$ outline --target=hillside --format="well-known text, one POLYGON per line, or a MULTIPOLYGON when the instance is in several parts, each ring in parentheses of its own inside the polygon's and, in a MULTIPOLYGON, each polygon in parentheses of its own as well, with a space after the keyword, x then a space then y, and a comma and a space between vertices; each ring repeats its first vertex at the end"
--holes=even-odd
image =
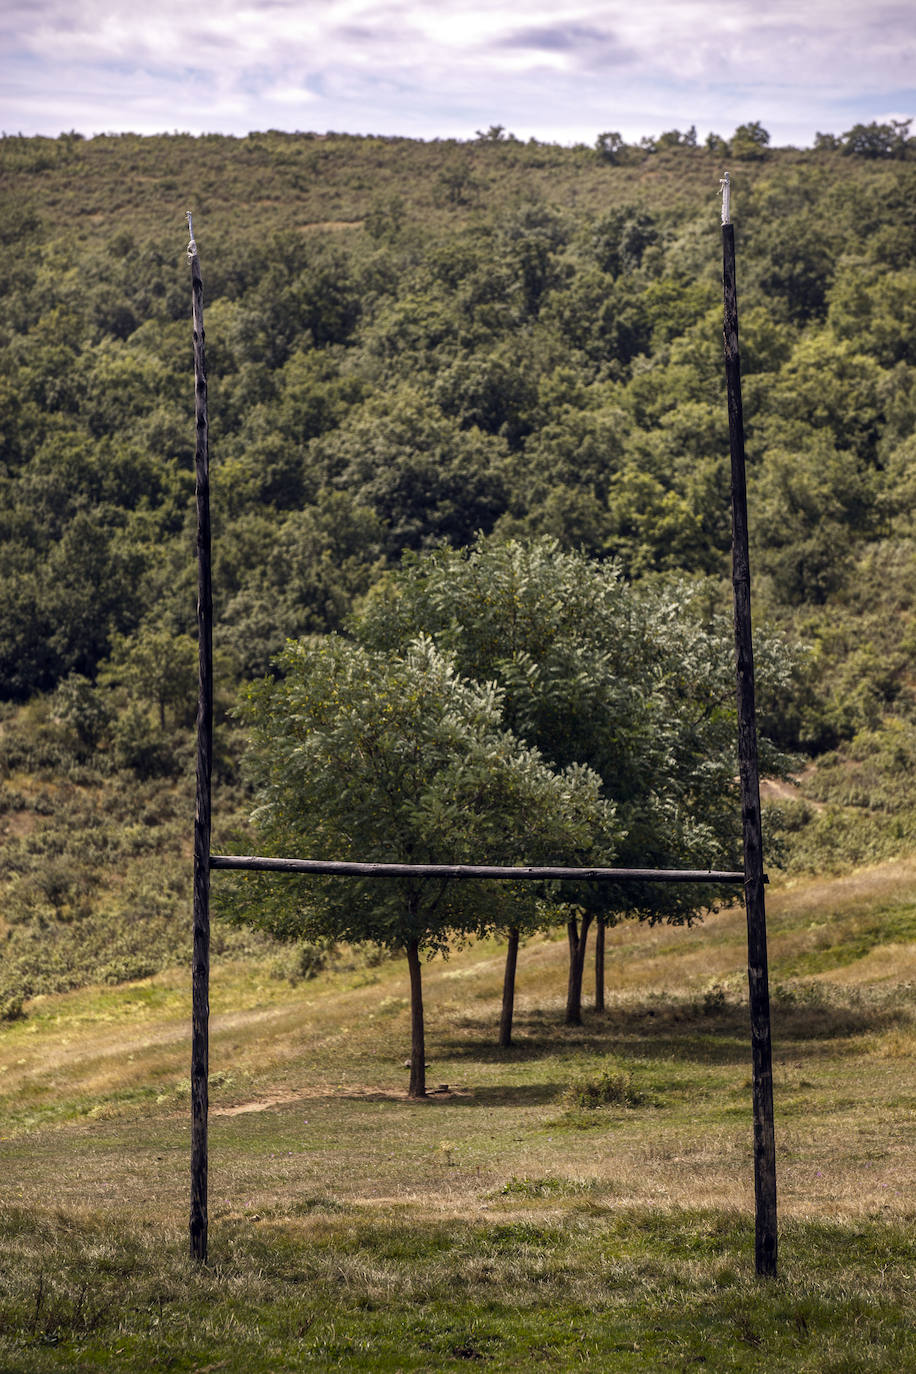
MULTIPOLYGON (((728 605, 727 433, 722 378, 717 189, 722 157, 687 145, 630 151, 616 162, 593 150, 488 138, 466 143, 265 133, 247 137, 0 139, 4 208, 0 265, 0 653, 0 829, 8 1009, 23 995, 159 968, 182 939, 194 687, 191 364, 185 209, 193 207, 207 296, 214 482, 220 741, 217 842, 230 843, 248 805, 237 772, 239 740, 226 716, 241 679, 264 672, 286 636, 340 628, 357 599, 405 550, 470 540, 476 532, 546 534, 621 566, 627 578, 706 577, 711 604, 728 605)), ((779 745, 799 753, 800 788, 771 809, 772 859, 793 871, 846 868, 911 851, 915 837, 913 640, 914 252, 912 160, 753 147, 731 163, 737 236, 757 616, 800 648, 792 685, 762 699, 762 722, 779 745)))

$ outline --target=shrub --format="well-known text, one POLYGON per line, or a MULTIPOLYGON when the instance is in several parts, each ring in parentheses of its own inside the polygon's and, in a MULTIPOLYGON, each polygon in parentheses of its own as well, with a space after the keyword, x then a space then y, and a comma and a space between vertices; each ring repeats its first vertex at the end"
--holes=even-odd
POLYGON ((299 948, 297 964, 299 976, 307 980, 313 979, 328 966, 329 960, 336 951, 336 947, 332 941, 319 941, 315 942, 303 942, 299 948))
POLYGON ((631 1075, 626 1070, 610 1068, 606 1070, 597 1077, 578 1080, 572 1083, 566 1092, 565 1099, 569 1106, 587 1110, 593 1110, 608 1106, 619 1106, 632 1107, 637 1105, 643 1100, 642 1095, 635 1090, 632 1083, 631 1075))
POLYGON ((173 761, 164 735, 154 727, 145 709, 136 702, 131 702, 118 720, 112 731, 112 745, 115 762, 118 768, 133 771, 140 779, 165 775, 172 769, 173 761))
POLYGON ((95 750, 111 725, 111 711, 104 695, 97 690, 89 679, 79 673, 72 673, 59 684, 52 700, 56 716, 72 728, 81 746, 88 751, 95 750))

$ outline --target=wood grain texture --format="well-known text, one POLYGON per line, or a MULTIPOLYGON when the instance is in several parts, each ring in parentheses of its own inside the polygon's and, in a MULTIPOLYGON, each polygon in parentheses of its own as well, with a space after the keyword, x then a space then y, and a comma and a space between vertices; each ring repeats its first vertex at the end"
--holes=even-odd
POLYGON ((540 866, 518 866, 380 863, 213 854, 210 858, 211 869, 285 872, 317 875, 390 878, 421 876, 453 879, 534 880, 571 880, 602 882, 635 881, 741 884, 745 876, 743 872, 720 870, 677 870, 540 866))
POLYGON ((739 770, 743 830, 748 948, 748 973, 751 1031, 756 1218, 755 1247, 756 1272, 763 1277, 777 1275, 777 1216, 775 1139, 766 922, 756 720, 744 434, 740 370, 734 228, 732 224, 723 224, 724 344, 730 442, 734 609, 737 689, 739 770))
POLYGON ((202 278, 196 246, 190 257, 192 288, 196 433, 195 474, 197 521, 198 598, 197 612, 199 649, 196 794, 194 841, 192 991, 190 1251, 192 1258, 202 1263, 207 1257, 208 1207, 208 1058, 210 932, 209 909, 209 856, 211 833, 211 788, 213 745, 213 700, 211 542, 209 486, 208 413, 202 278))

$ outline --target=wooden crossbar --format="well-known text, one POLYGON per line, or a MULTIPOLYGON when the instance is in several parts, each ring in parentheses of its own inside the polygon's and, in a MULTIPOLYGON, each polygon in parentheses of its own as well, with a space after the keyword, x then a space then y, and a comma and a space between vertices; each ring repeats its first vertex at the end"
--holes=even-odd
POLYGON ((425 876, 446 879, 545 880, 605 882, 629 881, 744 884, 744 872, 720 870, 676 870, 621 868, 591 868, 544 866, 512 866, 413 864, 312 860, 277 857, 212 855, 209 860, 211 870, 245 870, 322 875, 391 878, 411 876, 425 876))

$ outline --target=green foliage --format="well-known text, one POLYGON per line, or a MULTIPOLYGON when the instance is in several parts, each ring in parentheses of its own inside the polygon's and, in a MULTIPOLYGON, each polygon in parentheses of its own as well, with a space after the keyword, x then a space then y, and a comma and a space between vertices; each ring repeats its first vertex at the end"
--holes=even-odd
MULTIPOLYGON (((599 778, 587 768, 573 763, 558 773, 502 726, 499 690, 465 680, 429 640, 419 639, 400 654, 371 651, 334 636, 290 644, 277 663, 280 676, 251 685, 244 713, 253 739, 248 765, 259 796, 253 821, 267 852, 370 862, 433 863, 507 863, 610 862, 619 835, 612 808, 599 797, 599 778)), ((345 886, 333 879, 310 879, 308 885, 278 887, 256 880, 238 883, 235 913, 281 936, 373 941, 391 948, 445 949, 451 934, 478 932, 522 914, 534 899, 523 885, 500 884, 495 895, 475 884, 413 875, 384 882, 355 878, 345 886)))
POLYGON ((192 723, 196 712, 196 695, 198 656, 196 643, 186 634, 175 635, 166 630, 148 627, 129 637, 115 637, 111 654, 100 673, 100 681, 103 685, 123 687, 131 704, 148 704, 156 709, 161 730, 165 730, 168 713, 175 723, 187 726, 192 723))
POLYGON ((310 448, 310 461, 320 486, 347 490, 363 506, 373 510, 386 529, 385 544, 390 555, 444 539, 459 545, 468 541, 478 527, 490 528, 505 506, 503 469, 505 450, 499 441, 475 427, 466 429, 444 416, 440 409, 408 386, 356 408, 334 434, 315 441, 310 448))
POLYGON ((759 121, 755 121, 738 126, 731 138, 730 144, 731 154, 734 158, 744 160, 762 158, 770 141, 770 136, 768 132, 759 121))
POLYGON ((119 714, 111 732, 111 750, 114 763, 117 768, 131 771, 139 777, 146 778, 164 775, 171 771, 173 760, 172 753, 161 731, 156 729, 147 710, 138 701, 132 700, 119 714))
MULTIPOLYGON (((262 574, 272 540, 250 555, 239 520, 260 517, 264 506, 320 512, 337 485, 387 526, 385 557, 434 539, 460 543, 505 515, 519 528, 561 530, 568 512, 571 542, 584 537, 596 553, 619 552, 635 570, 677 564, 708 570, 722 551, 722 534, 704 515, 710 492, 693 482, 694 460, 650 468, 660 491, 634 529, 626 501, 604 511, 607 490, 623 464, 616 443, 602 462, 600 433, 581 472, 573 464, 590 411, 632 415, 639 450, 651 449, 664 416, 695 400, 722 408, 714 256, 698 217, 711 171, 688 133, 668 131, 654 143, 678 161, 678 205, 634 179, 616 135, 605 136, 613 209, 591 154, 510 140, 494 125, 488 137, 465 145, 265 133, 251 139, 4 140, 2 152, 9 175, 26 177, 0 273, 5 302, 2 420, 6 510, 0 661, 6 693, 22 697, 75 671, 91 678, 117 635, 166 618, 177 632, 190 630, 190 609, 176 616, 171 604, 189 489, 192 432, 187 413, 187 286, 174 244, 156 227, 190 175, 215 208, 225 194, 235 211, 205 251, 215 494, 234 524, 216 529, 227 567, 245 554, 248 586, 232 614, 235 625, 261 623, 261 651, 233 650, 244 672, 258 670, 287 634, 336 627, 378 554, 370 539, 359 575, 334 579, 333 568, 291 605, 262 574), (80 242, 64 235, 77 173, 83 209, 110 204, 109 178, 144 176, 143 201, 127 196, 117 241, 90 226, 80 242), (540 394, 541 383, 561 369, 576 379, 571 401, 540 394), (465 209, 455 170, 486 193, 487 213, 465 209), (373 230, 372 207, 388 205, 396 190, 401 199, 389 234, 373 230), (252 211, 244 189, 259 179, 276 196, 252 211), (447 213, 440 213, 433 187, 449 180, 447 213), (558 451, 571 468, 559 482, 549 466, 558 451), (307 625, 295 605, 325 605, 307 625), (506 469, 504 451, 503 440, 521 460, 506 469), (45 181, 30 173, 40 151, 45 181)), ((887 251, 906 252, 908 167, 890 160, 882 184, 799 177, 805 156, 775 150, 764 164, 747 163, 742 272, 761 294, 743 304, 794 328, 823 316, 829 296, 838 334, 885 368, 908 358, 908 327, 892 306, 907 295, 906 281, 885 279, 887 251), (861 310, 843 283, 863 270, 844 265, 860 244, 874 267, 861 310), (852 309, 872 316, 867 349, 852 309)), ((790 338, 747 399, 752 418, 765 413, 790 338)), ((818 425, 816 393, 798 395, 794 423, 818 425)), ((767 133, 752 122, 737 132, 759 151, 767 133)), ((723 440, 709 434, 699 459, 710 464, 723 440)), ((885 420, 878 414, 860 443, 870 446, 885 420)))
MULTIPOLYGON (((418 634, 430 635, 441 648, 455 655, 457 670, 481 683, 497 682, 505 725, 559 767, 584 763, 595 769, 623 824, 618 861, 635 867, 723 867, 734 863, 738 838, 735 794, 732 632, 727 617, 706 610, 703 585, 675 583, 637 589, 623 581, 616 567, 563 551, 555 540, 509 541, 481 537, 468 550, 441 549, 407 560, 372 591, 354 622, 355 634, 375 649, 397 650, 418 634)), ((717 899, 711 890, 602 885, 599 890, 577 894, 576 900, 594 910, 684 918, 717 899)), ((760 654, 765 673, 776 685, 787 669, 773 643, 760 654)), ((782 766, 774 754, 769 765, 782 766)))
POLYGON ((608 131, 599 134, 596 139, 595 148, 601 158, 606 161, 613 164, 619 160, 620 156, 627 147, 619 132, 608 131))
POLYGON ((839 452, 824 443, 809 451, 791 452, 777 447, 768 451, 753 485, 758 522, 755 543, 759 566, 772 580, 773 589, 781 603, 823 605, 845 580, 854 557, 856 536, 866 529, 873 502, 874 483, 871 474, 849 453, 839 452))
POLYGON ((656 146, 660 150, 683 147, 690 148, 696 148, 697 144, 696 126, 692 125, 687 131, 683 132, 676 128, 662 133, 657 140, 656 146))
POLYGON ((106 735, 111 724, 111 712, 104 695, 98 691, 88 679, 79 674, 71 674, 60 683, 54 696, 56 715, 74 729, 79 744, 89 751, 94 750, 106 735))
POLYGON ((243 513, 226 526, 226 549, 217 542, 214 583, 222 591, 223 612, 216 626, 215 642, 223 657, 220 679, 228 685, 236 675, 245 678, 263 675, 287 638, 339 628, 355 597, 364 591, 383 562, 384 529, 375 513, 344 491, 325 490, 316 504, 272 518, 264 514, 243 513))
POLYGON ((595 227, 593 240, 597 262, 602 270, 615 278, 640 268, 646 250, 658 240, 658 230, 654 217, 640 206, 619 206, 605 214, 595 227))
POLYGON ((904 158, 912 142, 909 138, 909 132, 912 120, 892 120, 887 123, 873 121, 868 124, 858 123, 842 135, 842 151, 846 154, 870 158, 904 158))
POLYGON ((912 850, 916 841, 916 829, 907 813, 890 816, 865 808, 846 808, 830 805, 815 809, 803 800, 781 803, 768 809, 767 831, 779 856, 776 861, 780 868, 795 873, 847 873, 856 868, 885 862, 912 850))

